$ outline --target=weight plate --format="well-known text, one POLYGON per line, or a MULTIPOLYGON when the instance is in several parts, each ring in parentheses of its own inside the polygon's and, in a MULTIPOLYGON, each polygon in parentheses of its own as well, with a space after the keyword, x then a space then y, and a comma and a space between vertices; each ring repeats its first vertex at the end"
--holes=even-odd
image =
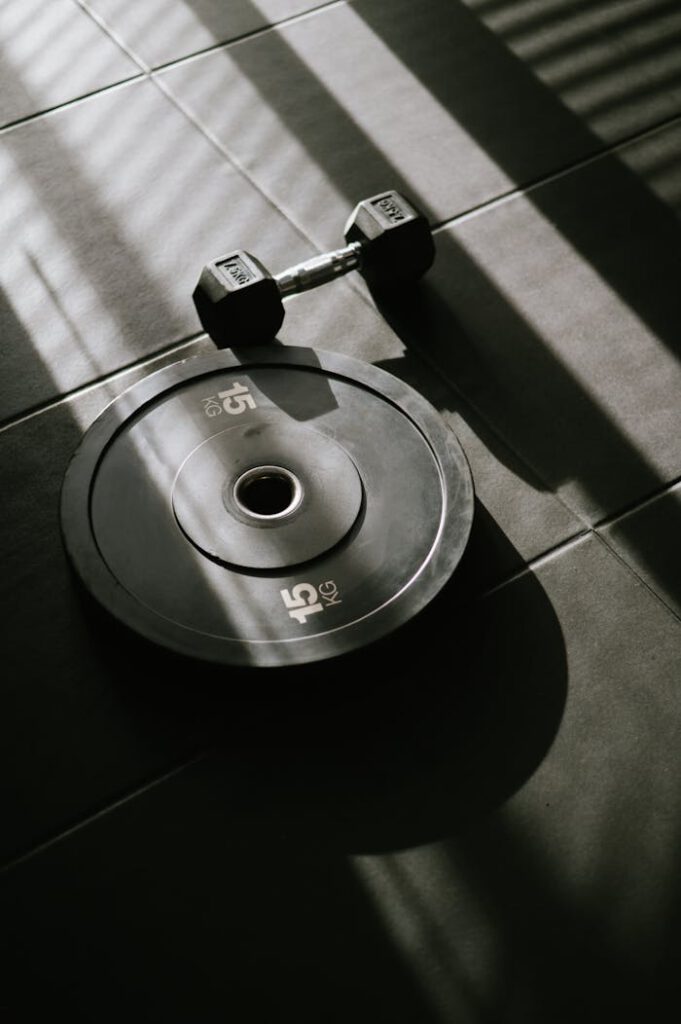
POLYGON ((88 430, 68 469, 62 492, 62 526, 67 552, 86 587, 110 613, 147 638, 186 655, 227 664, 270 666, 314 661, 356 649, 392 631, 422 609, 449 579, 465 548, 473 515, 473 487, 467 461, 457 440, 425 398, 389 374, 349 357, 308 349, 270 346, 238 355, 226 350, 178 362, 147 377, 113 402, 88 430))
MULTIPOLYGON (((356 520, 362 503, 362 484, 354 462, 339 444, 320 432, 291 422, 282 412, 262 410, 254 423, 232 426, 205 440, 187 456, 175 479, 172 496, 174 512, 182 529, 198 548, 211 557, 243 568, 276 569, 286 565, 296 565, 322 554, 342 539, 356 520)), ((136 430, 126 438, 127 457, 134 457, 136 430)))

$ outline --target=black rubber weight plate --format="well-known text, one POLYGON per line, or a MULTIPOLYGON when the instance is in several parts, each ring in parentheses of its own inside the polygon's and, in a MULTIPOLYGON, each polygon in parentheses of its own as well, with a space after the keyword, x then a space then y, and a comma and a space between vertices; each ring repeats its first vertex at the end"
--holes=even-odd
POLYGON ((161 645, 198 658, 230 664, 270 666, 314 661, 355 649, 395 629, 425 606, 450 577, 466 546, 473 513, 473 488, 467 461, 456 439, 424 397, 387 373, 351 358, 307 348, 253 348, 241 360, 234 352, 218 352, 177 363, 146 378, 110 405, 87 432, 69 467, 62 492, 62 524, 67 550, 86 587, 104 607, 133 629, 161 645))

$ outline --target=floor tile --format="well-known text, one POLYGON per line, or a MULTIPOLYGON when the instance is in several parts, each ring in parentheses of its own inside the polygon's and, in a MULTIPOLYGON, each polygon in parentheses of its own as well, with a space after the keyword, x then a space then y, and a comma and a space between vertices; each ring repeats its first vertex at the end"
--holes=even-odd
POLYGON ((505 443, 533 469, 539 479, 590 524, 654 492, 681 474, 681 408, 677 399, 681 389, 678 330, 681 300, 676 281, 681 251, 678 178, 681 165, 681 127, 671 126, 620 151, 466 220, 437 235, 438 256, 417 303, 404 302, 404 312, 384 309, 404 343, 428 354, 505 443))
POLYGON ((5 0, 0 11, 0 47, 4 56, 0 76, 0 127, 139 74, 139 67, 71 0, 52 0, 48 5, 39 0, 5 0))
MULTIPOLYGON (((493 2, 488 0, 463 0, 466 4, 513 56, 529 67, 540 81, 561 99, 565 106, 605 140, 632 134, 644 127, 678 114, 681 95, 681 14, 675 0, 654 0, 645 4, 614 5, 604 0, 589 0, 579 3, 568 0, 525 0, 519 3, 493 2)), ((379 2, 369 4, 378 9, 379 2)))
MULTIPOLYGON (((681 112, 681 83, 678 76, 681 14, 666 0, 646 7, 627 5, 614 17, 606 4, 581 4, 576 12, 560 4, 556 23, 538 31, 545 46, 567 45, 570 66, 588 79, 575 84, 570 74, 521 41, 510 43, 503 23, 498 32, 486 24, 484 10, 445 0, 417 4, 402 0, 387 5, 380 0, 359 0, 354 5, 340 4, 311 17, 197 59, 163 74, 163 80, 281 206, 325 248, 335 244, 346 206, 389 187, 405 188, 437 220, 443 220, 595 152, 604 146, 681 112), (609 78, 612 61, 625 69, 614 111, 601 111, 601 77, 609 78), (658 71, 664 65, 672 78, 658 81, 658 71)), ((500 20, 491 12, 490 25, 500 20)))
POLYGON ((294 1004, 296 1021, 342 1020, 455 1020, 479 1024, 492 1018, 508 1024, 602 1020, 605 1013, 631 1022, 675 984, 679 899, 674 856, 681 812, 677 790, 681 714, 677 682, 678 623, 595 537, 569 548, 482 602, 484 644, 460 645, 451 631, 452 659, 436 673, 393 677, 388 695, 331 709, 328 702, 266 709, 206 761, 192 766, 16 866, 2 882, 9 985, 3 993, 6 1003, 34 1012, 44 999, 69 1007, 71 1019, 114 1021, 133 1005, 149 1020, 220 1019, 226 1010, 246 1021, 284 1020, 294 1004), (645 670, 653 654, 658 659, 654 678, 645 670), (570 964, 571 985, 564 987, 565 963, 570 964))
POLYGON ((429 923, 443 902, 452 909, 447 918, 451 945, 464 959, 477 995, 493 1007, 492 1017, 505 1021, 573 1020, 577 1014, 592 1022, 611 1015, 633 1022, 678 992, 679 919, 678 852, 681 818, 678 784, 681 719, 678 669, 681 638, 678 621, 603 547, 593 539, 546 563, 537 573, 560 622, 566 646, 568 693, 563 719, 551 751, 531 779, 498 814, 474 827, 469 833, 404 859, 413 899, 422 905, 422 918, 429 923), (466 936, 477 936, 476 951, 466 947, 466 936), (565 963, 570 965, 571 984, 565 987, 565 963))
POLYGON ((606 540, 634 570, 668 605, 677 615, 681 616, 681 548, 678 541, 681 518, 681 485, 678 484, 657 497, 599 529, 606 540))
POLYGON ((87 6, 103 19, 136 54, 153 67, 242 36, 313 9, 321 5, 322 0, 236 0, 225 3, 215 0, 152 0, 142 5, 132 4, 123 0, 88 0, 87 6))
POLYGON ((204 262, 237 246, 254 250, 266 261, 281 264, 310 255, 311 249, 248 181, 239 175, 151 82, 136 82, 47 117, 15 128, 0 137, 0 163, 5 184, 0 205, 1 262, 0 267, 0 312, 4 341, 3 391, 0 420, 13 416, 201 330, 190 298, 204 262))

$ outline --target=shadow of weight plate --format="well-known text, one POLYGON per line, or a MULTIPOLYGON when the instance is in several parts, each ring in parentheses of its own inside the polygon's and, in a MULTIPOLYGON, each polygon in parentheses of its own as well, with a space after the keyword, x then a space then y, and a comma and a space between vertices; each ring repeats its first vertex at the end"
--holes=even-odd
POLYGON ((467 462, 458 441, 425 398, 388 373, 349 357, 304 348, 268 347, 193 357, 152 374, 115 400, 90 427, 69 465, 62 491, 62 528, 67 551, 86 588, 112 615, 155 643, 193 657, 226 664, 272 666, 310 662, 354 650, 398 628, 427 605, 452 574, 464 550, 473 516, 473 486, 467 462))

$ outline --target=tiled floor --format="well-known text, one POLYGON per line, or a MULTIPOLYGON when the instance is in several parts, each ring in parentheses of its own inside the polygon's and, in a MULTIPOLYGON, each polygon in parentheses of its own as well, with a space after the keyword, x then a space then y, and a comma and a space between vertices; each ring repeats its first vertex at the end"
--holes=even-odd
POLYGON ((0 9, 0 43, 3 59, 0 74, 0 127, 17 122, 140 74, 140 70, 134 60, 122 51, 92 19, 85 17, 73 0, 53 0, 48 5, 42 0, 5 0, 0 9))
POLYGON ((678 976, 681 705, 681 562, 679 558, 681 245, 681 12, 673 0, 613 4, 600 0, 258 1, 10 0, 0 6, 3 87, 0 108, 0 320, 3 330, 0 423, 3 678, 0 693, 2 963, 1 1009, 10 1024, 45 1020, 45 1007, 75 1022, 322 1022, 499 1024, 658 1019, 678 976), (281 674, 275 683, 184 663, 182 681, 169 682, 173 661, 103 623, 77 589, 61 545, 57 501, 65 467, 85 428, 114 396, 155 368, 210 348, 193 312, 190 294, 202 263, 222 250, 244 246, 276 269, 340 240, 343 221, 357 199, 390 186, 406 189, 436 223, 437 261, 421 288, 379 311, 357 276, 291 300, 280 340, 343 352, 376 363, 420 389, 457 432, 472 466, 478 499, 474 532, 461 571, 429 613, 395 638, 349 659, 281 674), (381 685, 362 687, 362 670, 381 685))

